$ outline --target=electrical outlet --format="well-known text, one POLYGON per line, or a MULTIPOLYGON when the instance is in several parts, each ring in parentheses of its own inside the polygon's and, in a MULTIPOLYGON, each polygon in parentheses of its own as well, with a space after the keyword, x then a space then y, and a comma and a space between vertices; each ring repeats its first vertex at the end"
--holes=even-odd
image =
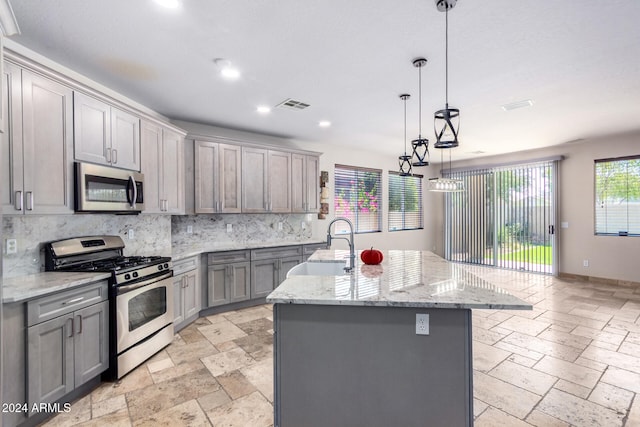
POLYGON ((302 230, 306 229, 306 222, 302 221, 301 224, 301 228, 302 230))
POLYGON ((232 233, 233 229, 233 225, 231 224, 226 224, 226 229, 227 233, 232 233))
POLYGON ((419 335, 429 335, 429 314, 421 314, 417 313, 416 316, 416 334, 419 335))
POLYGON ((283 224, 282 222, 278 222, 277 225, 277 229, 278 231, 282 231, 283 229, 283 224))
POLYGON ((16 254, 17 252, 17 240, 15 239, 6 239, 6 254, 16 254))
POLYGON ((127 235, 129 240, 134 240, 135 238, 135 233, 133 229, 129 229, 127 235))
POLYGON ((193 227, 192 225, 188 225, 187 228, 187 234, 192 234, 193 232, 193 227))
POLYGON ((589 267, 589 260, 583 260, 583 267, 589 267))

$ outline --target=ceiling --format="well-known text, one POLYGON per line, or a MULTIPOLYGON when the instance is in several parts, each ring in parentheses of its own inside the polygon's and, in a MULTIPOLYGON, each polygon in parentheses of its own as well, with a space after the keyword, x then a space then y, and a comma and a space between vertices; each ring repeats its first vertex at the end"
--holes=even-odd
MULTIPOLYGON (((445 106, 445 14, 437 11, 434 0, 183 0, 177 10, 164 9, 151 0, 14 0, 12 6, 22 34, 11 38, 18 43, 80 73, 172 119, 178 119, 320 143, 344 145, 396 155, 403 151, 403 107, 398 95, 404 92, 412 95, 407 104, 408 140, 418 137, 418 69, 413 67, 412 60, 421 55, 429 60, 423 71, 422 132, 433 142, 433 112, 445 106), (255 112, 258 105, 275 106, 289 97, 311 105, 303 110, 274 109, 266 116, 255 112), (230 83, 220 76, 216 58, 228 59, 241 70, 241 78, 230 83), (320 120, 332 121, 327 129, 318 126, 320 120)), ((518 151, 640 129, 640 0, 461 0, 449 14, 449 104, 461 110, 460 147, 453 152, 456 159, 518 151), (505 112, 501 105, 531 99, 533 106, 505 112)))

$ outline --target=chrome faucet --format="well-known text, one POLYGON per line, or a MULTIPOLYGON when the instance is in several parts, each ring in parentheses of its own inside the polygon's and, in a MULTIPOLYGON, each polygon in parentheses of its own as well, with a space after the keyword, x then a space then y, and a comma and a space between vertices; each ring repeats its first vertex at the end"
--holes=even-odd
POLYGON ((347 241, 349 245, 350 253, 349 260, 350 258, 350 263, 345 269, 346 272, 350 272, 354 269, 355 263, 355 255, 354 234, 354 230, 352 222, 348 219, 343 217, 339 217, 334 219, 329 223, 327 231, 327 248, 328 250, 331 246, 332 239, 342 239, 347 241), (347 223, 350 229, 349 238, 345 237, 331 235, 331 229, 332 225, 339 221, 343 221, 347 223))

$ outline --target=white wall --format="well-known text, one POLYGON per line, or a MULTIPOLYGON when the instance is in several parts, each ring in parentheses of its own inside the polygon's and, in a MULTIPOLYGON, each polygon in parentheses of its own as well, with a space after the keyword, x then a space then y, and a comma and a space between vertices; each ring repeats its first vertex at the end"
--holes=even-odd
MULTIPOLYGON (((640 237, 597 236, 594 234, 595 196, 594 159, 640 155, 640 133, 607 136, 572 144, 564 144, 543 149, 519 152, 500 156, 484 157, 473 160, 456 162, 453 167, 479 166, 516 161, 524 161, 558 155, 566 156, 559 167, 557 235, 559 255, 559 272, 595 277, 640 282, 640 237), (561 222, 569 222, 569 228, 563 229, 559 227, 561 222), (583 260, 589 260, 589 267, 583 267, 583 260)), ((439 248, 442 243, 442 227, 438 224, 436 230, 439 248)), ((436 211, 442 212, 442 203, 436 211)))

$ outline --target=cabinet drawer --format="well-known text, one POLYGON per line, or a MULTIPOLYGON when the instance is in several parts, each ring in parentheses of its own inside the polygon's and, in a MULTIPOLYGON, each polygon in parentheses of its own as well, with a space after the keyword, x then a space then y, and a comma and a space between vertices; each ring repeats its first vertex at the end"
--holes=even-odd
POLYGON ((271 248, 255 249, 251 251, 251 260, 262 260, 267 259, 280 258, 292 256, 298 256, 302 255, 302 245, 294 245, 292 246, 281 247, 275 248, 271 248))
POLYGON ((303 255, 311 255, 317 250, 322 249, 326 249, 327 247, 326 243, 317 243, 313 244, 309 244, 303 245, 303 255))
POLYGON ((28 327, 74 311, 108 299, 108 283, 106 280, 81 287, 50 295, 27 302, 27 321, 28 327))
POLYGON ((236 251, 214 252, 208 254, 208 264, 215 264, 235 262, 239 262, 250 261, 250 251, 246 250, 239 250, 241 251, 236 251))
POLYGON ((173 262, 173 267, 174 277, 185 272, 193 270, 198 268, 199 256, 192 256, 194 257, 187 258, 177 261, 173 262))

